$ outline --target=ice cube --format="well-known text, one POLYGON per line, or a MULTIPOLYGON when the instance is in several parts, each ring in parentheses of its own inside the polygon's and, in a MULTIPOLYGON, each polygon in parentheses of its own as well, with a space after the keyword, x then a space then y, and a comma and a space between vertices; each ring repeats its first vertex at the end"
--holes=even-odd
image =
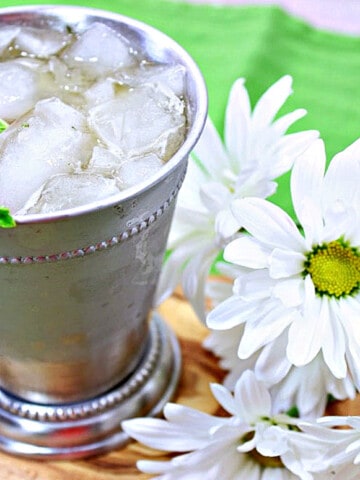
POLYGON ((99 76, 105 76, 110 72, 124 66, 128 66, 135 62, 130 52, 130 46, 129 42, 111 28, 102 23, 95 23, 79 37, 78 40, 65 50, 62 57, 69 66, 78 68, 85 72, 91 78, 95 78, 99 76))
POLYGON ((67 80, 65 79, 68 75, 68 68, 67 66, 62 60, 55 56, 54 56, 49 59, 48 65, 49 71, 53 74, 55 82, 61 86, 65 84, 67 80))
POLYGON ((19 57, 12 60, 12 63, 15 64, 25 67, 31 70, 43 73, 48 71, 48 68, 44 60, 31 57, 23 56, 25 57, 19 57))
POLYGON ((12 121, 24 114, 33 107, 37 99, 38 93, 37 85, 38 79, 38 75, 33 69, 21 64, 16 60, 11 60, 0 63, 0 117, 8 121, 12 121))
POLYGON ((87 125, 85 117, 73 108, 65 104, 58 99, 53 98, 39 101, 30 113, 11 125, 0 137, 0 205, 7 205, 14 213, 23 206, 27 200, 50 176, 60 173, 72 172, 80 169, 83 164, 87 164, 91 156, 95 140, 87 131, 87 125))
POLYGON ((33 71, 36 76, 36 92, 34 96, 34 101, 32 106, 34 106, 37 101, 43 98, 51 97, 60 92, 59 91, 54 81, 54 76, 49 67, 48 62, 42 59, 37 59, 32 57, 28 57, 20 57, 13 60, 14 64, 20 65, 20 66, 33 71))
POLYGON ((34 115, 42 118, 48 126, 52 125, 54 127, 64 129, 64 137, 69 136, 70 138, 81 133, 78 131, 85 131, 87 128, 87 124, 85 116, 79 111, 71 107, 55 97, 43 100, 37 103, 34 109, 34 115))
POLYGON ((50 213, 87 204, 108 198, 119 193, 120 190, 115 179, 105 178, 99 174, 79 173, 72 174, 59 174, 51 177, 31 199, 35 203, 25 205, 23 213, 33 214, 34 213, 50 213))
POLYGON ((161 84, 169 89, 179 97, 185 96, 185 78, 186 70, 184 66, 180 65, 165 65, 142 63, 138 69, 132 68, 122 69, 116 72, 115 78, 123 83, 133 87, 148 84, 154 84, 156 85, 161 84))
POLYGON ((64 61, 54 56, 48 61, 48 70, 52 76, 48 86, 52 90, 52 94, 62 99, 66 103, 81 109, 85 102, 83 95, 84 90, 88 89, 93 82, 94 81, 88 78, 80 71, 68 67, 64 61))
POLYGON ((179 147, 183 140, 185 132, 185 126, 184 103, 175 95, 154 86, 148 86, 131 89, 124 92, 115 99, 89 109, 89 123, 104 144, 114 151, 122 156, 139 156, 149 153, 154 153, 163 160, 168 160, 179 147))
POLYGON ((132 158, 125 162, 120 165, 118 173, 118 178, 123 189, 128 188, 137 184, 140 182, 144 181, 160 170, 164 163, 154 154, 150 154, 145 156, 136 158, 132 158))
POLYGON ((39 58, 46 58, 57 53, 70 42, 71 36, 67 33, 60 32, 52 29, 27 27, 22 27, 19 31, 16 37, 16 45, 19 50, 32 54, 39 58))
POLYGON ((88 107, 91 107, 113 100, 124 92, 130 88, 123 85, 113 78, 109 77, 96 82, 89 89, 85 91, 84 95, 88 105, 88 107))
POLYGON ((99 146, 94 146, 93 153, 88 165, 87 166, 87 171, 94 173, 99 173, 105 176, 116 177, 117 173, 122 162, 121 158, 120 158, 106 148, 99 146))
POLYGON ((20 27, 14 26, 9 26, 2 26, 0 30, 0 54, 3 54, 4 52, 10 45, 13 42, 20 30, 20 27))

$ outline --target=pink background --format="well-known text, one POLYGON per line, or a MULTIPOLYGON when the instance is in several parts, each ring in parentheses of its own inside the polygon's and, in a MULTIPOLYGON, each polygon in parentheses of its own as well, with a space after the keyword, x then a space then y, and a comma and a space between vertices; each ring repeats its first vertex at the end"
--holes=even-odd
POLYGON ((300 17, 317 27, 342 33, 346 33, 356 35, 360 35, 360 0, 187 0, 196 3, 221 4, 231 5, 240 4, 244 5, 255 4, 263 5, 270 4, 278 4, 295 16, 300 17))

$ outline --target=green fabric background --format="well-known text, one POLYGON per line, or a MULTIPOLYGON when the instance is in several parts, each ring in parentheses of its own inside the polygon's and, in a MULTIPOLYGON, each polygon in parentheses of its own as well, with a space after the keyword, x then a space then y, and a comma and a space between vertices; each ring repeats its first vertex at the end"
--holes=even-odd
MULTIPOLYGON (((245 77, 252 102, 256 101, 266 88, 284 74, 292 74, 294 93, 280 113, 284 113, 299 107, 307 108, 308 115, 296 123, 291 131, 306 129, 318 129, 325 141, 329 159, 335 154, 360 137, 360 37, 341 35, 318 30, 299 20, 291 17, 279 8, 270 6, 222 6, 198 5, 162 0, 63 0, 59 1, 0 0, 0 7, 19 5, 57 3, 88 6, 113 11, 139 19, 163 31, 180 43, 194 58, 204 75, 209 91, 209 113, 217 128, 222 134, 225 107, 231 85, 237 77, 245 77)), ((273 201, 292 213, 289 191, 289 174, 281 179, 273 201)))

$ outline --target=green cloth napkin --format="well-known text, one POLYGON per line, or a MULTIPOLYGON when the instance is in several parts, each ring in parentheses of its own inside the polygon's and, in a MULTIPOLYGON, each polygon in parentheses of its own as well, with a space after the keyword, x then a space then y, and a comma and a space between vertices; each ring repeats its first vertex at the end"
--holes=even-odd
MULTIPOLYGON (((209 97, 209 113, 217 128, 222 134, 225 108, 230 88, 236 78, 245 76, 252 103, 256 101, 268 86, 287 73, 292 75, 294 93, 282 110, 281 114, 299 107, 307 108, 308 115, 296 123, 291 130, 317 129, 325 141, 329 159, 360 136, 360 38, 321 31, 273 6, 230 6, 198 5, 167 0, 92 0, 54 1, 51 3, 73 4, 109 10, 139 19, 163 31, 177 41, 191 54, 203 73, 208 87, 209 97)), ((280 179, 278 190, 272 200, 292 214, 289 186, 289 173, 280 179)), ((33 4, 35 0, 0 0, 0 7, 33 4)), ((35 2, 39 4, 49 4, 49 0, 35 2)))

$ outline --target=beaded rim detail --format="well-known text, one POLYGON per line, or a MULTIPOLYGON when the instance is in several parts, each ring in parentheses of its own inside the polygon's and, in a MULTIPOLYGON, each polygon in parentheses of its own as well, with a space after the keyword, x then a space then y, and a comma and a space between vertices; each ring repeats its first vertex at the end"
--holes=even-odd
POLYGON ((98 242, 96 244, 55 254, 36 256, 19 256, 15 257, 7 256, 0 256, 0 265, 21 265, 39 263, 51 263, 63 260, 82 257, 110 248, 136 235, 147 228, 159 218, 169 207, 176 197, 182 185, 185 175, 184 174, 176 187, 172 192, 167 200, 153 213, 149 217, 138 223, 133 225, 126 230, 114 236, 110 239, 98 242))
POLYGON ((141 388, 151 376, 154 371, 159 360, 162 348, 161 332, 157 322, 151 321, 150 332, 151 345, 139 370, 136 374, 127 381, 125 385, 118 387, 107 393, 92 400, 65 405, 38 405, 15 398, 0 389, 0 408, 10 413, 29 420, 51 422, 53 423, 86 419, 105 412, 112 409, 129 398, 141 388))

